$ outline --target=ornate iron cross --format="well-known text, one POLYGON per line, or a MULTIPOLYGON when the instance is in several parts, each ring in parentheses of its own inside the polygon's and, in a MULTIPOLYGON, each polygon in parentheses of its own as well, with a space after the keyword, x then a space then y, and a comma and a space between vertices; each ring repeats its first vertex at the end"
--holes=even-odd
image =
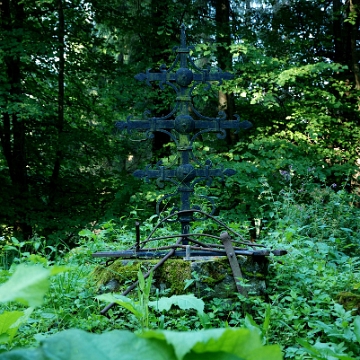
MULTIPOLYGON (((212 163, 207 159, 203 165, 193 155, 193 142, 200 134, 212 132, 217 134, 218 139, 226 138, 226 129, 233 129, 237 132, 241 129, 248 129, 253 125, 247 121, 240 121, 239 116, 235 115, 235 120, 227 120, 224 112, 220 111, 217 117, 213 118, 204 116, 195 109, 192 100, 192 92, 197 85, 205 84, 210 88, 212 82, 217 82, 220 86, 223 80, 232 79, 233 75, 217 68, 212 72, 210 68, 204 69, 198 68, 189 54, 193 47, 186 45, 185 26, 181 25, 181 46, 173 48, 177 55, 171 67, 167 70, 165 65, 160 66, 160 72, 152 72, 148 70, 135 76, 138 81, 145 81, 147 85, 151 86, 151 82, 159 82, 160 89, 164 89, 165 84, 174 89, 176 96, 175 106, 168 115, 161 117, 149 117, 146 112, 143 119, 133 120, 131 115, 126 122, 120 121, 115 124, 119 130, 127 130, 129 134, 134 130, 140 130, 145 131, 146 135, 145 139, 153 138, 156 131, 168 134, 177 146, 179 165, 176 169, 170 169, 163 166, 161 161, 156 164, 154 169, 149 164, 145 170, 138 170, 134 172, 134 176, 148 180, 152 178, 157 179, 158 186, 168 181, 176 185, 176 192, 164 195, 157 203, 157 214, 160 215, 160 204, 166 199, 176 196, 180 196, 180 207, 173 208, 172 211, 181 210, 178 220, 181 224, 183 235, 189 234, 190 224, 193 220, 193 210, 199 210, 200 206, 191 204, 191 197, 194 192, 195 185, 202 181, 206 181, 207 186, 211 184, 213 177, 221 177, 234 175, 235 171, 231 169, 212 169, 212 163), (196 116, 196 121, 192 115, 196 116)), ((215 206, 213 200, 206 196, 202 196, 210 202, 212 207, 211 215, 215 212, 215 206)), ((183 244, 187 243, 186 236, 183 236, 183 244)))

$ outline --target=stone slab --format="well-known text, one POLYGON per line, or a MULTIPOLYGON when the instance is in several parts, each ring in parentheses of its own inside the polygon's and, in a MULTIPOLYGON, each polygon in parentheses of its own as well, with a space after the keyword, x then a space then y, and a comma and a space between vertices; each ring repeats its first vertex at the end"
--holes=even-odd
MULTIPOLYGON (((162 292, 166 291, 166 295, 192 293, 201 298, 224 298, 235 297, 237 292, 235 283, 227 257, 205 257, 193 260, 171 259, 167 260, 162 266, 155 271, 154 278, 154 287, 159 289, 162 292), (185 284, 191 284, 184 290, 185 284)), ((159 261, 159 259, 145 260, 130 260, 118 259, 108 266, 99 266, 94 270, 93 275, 99 292, 122 292, 137 279, 138 270, 141 269, 144 274, 159 261)), ((268 261, 266 257, 260 256, 238 256, 237 258, 240 266, 249 295, 264 295, 266 288, 265 280, 268 268, 268 261)))

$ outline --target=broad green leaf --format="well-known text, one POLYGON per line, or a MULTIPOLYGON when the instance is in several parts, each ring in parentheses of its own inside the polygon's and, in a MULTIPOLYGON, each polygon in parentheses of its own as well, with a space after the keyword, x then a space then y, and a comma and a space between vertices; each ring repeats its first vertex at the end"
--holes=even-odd
POLYGON ((148 331, 142 334, 143 337, 150 338, 154 338, 164 340, 169 344, 173 345, 177 360, 182 360, 186 354, 190 352, 197 343, 211 339, 211 336, 220 336, 221 330, 219 329, 211 329, 201 332, 191 332, 164 331, 148 331), (191 334, 191 336, 188 335, 191 334))
POLYGON ((263 347, 261 340, 257 332, 246 329, 232 329, 221 329, 223 332, 219 338, 210 339, 206 342, 198 343, 193 347, 193 351, 198 353, 207 352, 222 351, 233 354, 247 360, 270 360, 282 359, 280 348, 276 344, 274 348, 270 347, 263 347), (264 356, 262 356, 265 348, 270 348, 270 349, 274 356, 269 358, 270 353, 268 350, 264 356))
POLYGON ((306 349, 311 355, 320 356, 322 356, 321 355, 320 351, 307 342, 306 340, 302 339, 298 338, 300 339, 296 339, 296 341, 306 349))
POLYGON ((14 311, 10 312, 6 311, 0 315, 0 343, 3 343, 10 342, 15 335, 18 329, 17 321, 24 315, 24 312, 20 311, 14 311))
POLYGON ((12 250, 17 251, 19 250, 15 247, 10 245, 5 245, 4 247, 3 245, 3 250, 6 251, 10 251, 12 250))
POLYGON ((14 273, 9 280, 0 286, 0 302, 18 301, 31 306, 40 306, 43 302, 43 298, 49 287, 49 278, 51 274, 51 270, 43 268, 42 266, 36 265, 28 266, 21 263, 16 269, 14 273))
POLYGON ((283 359, 281 349, 279 345, 269 345, 258 348, 251 352, 247 358, 246 356, 246 360, 279 360, 283 359))
POLYGON ((34 309, 30 307, 24 311, 19 311, 5 312, 0 315, 0 343, 11 342, 13 338, 16 334, 19 327, 28 320, 30 316, 34 309))
POLYGON ((115 303, 130 311, 132 313, 139 319, 143 317, 144 315, 141 310, 137 303, 130 298, 121 295, 103 294, 98 296, 97 295, 96 299, 110 303, 115 303))
POLYGON ((184 280, 185 284, 183 291, 184 290, 185 290, 192 285, 195 281, 195 279, 186 279, 184 280))
POLYGON ((157 301, 153 301, 149 302, 149 306, 153 307, 160 311, 169 311, 172 305, 176 305, 183 310, 194 309, 200 313, 203 313, 204 309, 204 304, 203 300, 196 298, 192 293, 187 295, 174 295, 170 297, 162 297, 157 301))
POLYGON ((30 316, 34 310, 34 308, 33 307, 29 307, 23 311, 23 316, 18 319, 14 325, 14 326, 18 327, 22 324, 26 322, 27 322, 30 317, 30 316))
POLYGON ((360 345, 360 316, 356 316, 358 317, 355 317, 354 322, 354 331, 356 338, 360 345))
POLYGON ((116 330, 102 334, 94 334, 76 329, 70 329, 56 334, 42 341, 40 348, 33 350, 20 350, 7 353, 1 355, 1 360, 27 360, 31 359, 42 360, 54 359, 59 360, 136 360, 140 359, 153 360, 176 360, 173 349, 163 341, 140 338, 135 334, 125 330, 116 330))
POLYGON ((192 351, 191 352, 187 354, 184 358, 184 360, 244 360, 233 354, 221 352, 207 353, 199 354, 192 351))
POLYGON ((214 329, 202 331, 188 332, 158 331, 147 331, 140 336, 125 330, 117 330, 101 334, 94 334, 75 329, 60 332, 42 341, 39 348, 30 350, 18 350, 2 354, 1 360, 27 360, 31 359, 42 360, 54 359, 61 360, 136 360, 140 359, 153 360, 274 360, 281 360, 282 356, 278 345, 273 345, 263 347, 257 334, 247 329, 214 329))
POLYGON ((138 275, 139 287, 140 289, 144 289, 145 287, 145 281, 144 276, 140 268, 138 271, 137 277, 138 275))
POLYGON ((7 333, 3 333, 1 334, 0 332, 0 344, 9 342, 10 335, 7 333))
POLYGON ((271 309, 270 304, 267 304, 265 314, 265 318, 263 324, 263 334, 265 335, 267 332, 269 328, 270 324, 271 313, 271 309))
POLYGON ((142 334, 141 336, 149 338, 166 339, 167 343, 171 344, 174 348, 177 359, 182 360, 186 355, 186 360, 189 359, 187 354, 191 353, 200 354, 205 353, 209 354, 219 352, 231 354, 245 360, 278 360, 283 359, 279 345, 262 346, 261 340, 256 332, 246 329, 239 329, 227 328, 225 329, 212 329, 194 332, 158 331, 149 331, 142 334))
POLYGON ((71 270, 72 269, 66 266, 53 266, 49 268, 50 272, 50 276, 52 276, 56 275, 60 273, 66 272, 71 270))
POLYGON ((245 319, 245 324, 244 324, 246 328, 255 332, 258 333, 259 336, 262 336, 262 330, 260 328, 253 319, 251 315, 250 314, 246 314, 245 319))
POLYGON ((139 299, 140 299, 141 295, 143 299, 147 299, 148 300, 150 294, 153 276, 153 272, 150 272, 150 274, 146 280, 140 268, 138 271, 137 277, 138 276, 138 287, 139 299))
POLYGON ((81 236, 85 237, 89 237, 89 238, 94 236, 94 233, 88 229, 84 229, 80 231, 79 231, 78 235, 81 236))
POLYGON ((2 353, 1 355, 1 359, 4 360, 49 360, 45 358, 44 358, 42 353, 40 349, 24 349, 20 350, 16 350, 6 353, 2 353))
POLYGON ((306 340, 302 339, 297 339, 297 342, 305 348, 308 352, 310 354, 314 356, 314 359, 328 359, 351 360, 355 360, 355 359, 344 354, 339 354, 334 351, 330 344, 317 342, 313 345, 309 344, 306 340))

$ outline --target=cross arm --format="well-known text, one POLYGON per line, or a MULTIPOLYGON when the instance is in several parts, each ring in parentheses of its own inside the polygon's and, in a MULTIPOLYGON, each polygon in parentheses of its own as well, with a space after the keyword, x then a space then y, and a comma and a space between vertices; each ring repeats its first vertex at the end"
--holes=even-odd
POLYGON ((176 169, 172 170, 171 169, 167 169, 163 166, 161 166, 157 169, 151 169, 149 165, 147 166, 145 170, 137 170, 132 174, 138 178, 145 178, 146 182, 147 180, 155 178, 162 182, 171 178, 177 178, 180 183, 184 181, 190 181, 196 178, 202 179, 210 179, 214 177, 219 177, 230 176, 234 175, 236 171, 232 169, 211 169, 211 165, 207 165, 203 168, 198 168, 194 169, 191 165, 188 164, 184 166, 180 166, 176 169))
POLYGON ((160 72, 151 72, 150 73, 151 69, 146 70, 146 73, 140 73, 136 75, 135 74, 135 79, 139 81, 145 81, 148 86, 152 86, 150 82, 155 81, 159 81, 163 83, 167 81, 175 81, 176 79, 176 74, 167 72, 164 68, 164 66, 163 66, 161 67, 160 68, 160 72))
POLYGON ((231 169, 210 169, 207 167, 203 168, 205 169, 196 169, 196 172, 197 176, 204 178, 217 177, 222 177, 222 179, 224 175, 227 176, 231 176, 235 174, 236 172, 235 170, 231 169))
POLYGON ((208 70, 201 70, 201 73, 194 73, 194 81, 199 82, 205 82, 218 81, 218 85, 221 85, 223 80, 230 80, 234 78, 234 74, 232 74, 228 72, 224 72, 219 68, 218 67, 217 72, 211 72, 208 70))
POLYGON ((199 83, 201 82, 204 83, 213 81, 217 81, 219 86, 223 80, 230 80, 234 78, 234 75, 228 72, 224 72, 219 68, 217 68, 217 72, 210 72, 210 69, 197 69, 197 72, 194 72, 190 69, 188 67, 179 69, 175 72, 166 71, 165 66, 160 67, 160 72, 151 72, 150 73, 151 69, 147 70, 146 73, 140 73, 135 76, 135 79, 139 81, 145 81, 147 85, 151 86, 151 81, 159 81, 161 85, 166 82, 168 83, 174 82, 178 83, 178 85, 186 87, 192 83, 192 81, 199 83), (185 79, 182 77, 185 76, 185 79))
POLYGON ((132 130, 139 130, 150 131, 154 132, 161 129, 165 130, 174 128, 175 124, 174 120, 160 120, 155 118, 151 118, 146 120, 131 120, 131 116, 125 121, 119 121, 115 123, 116 128, 122 131, 126 129, 130 134, 132 130))
POLYGON ((149 165, 148 165, 145 170, 137 170, 132 174, 136 177, 142 179, 140 178, 145 178, 146 182, 147 181, 152 178, 157 178, 161 180, 159 181, 165 181, 167 178, 176 177, 176 170, 171 170, 167 169, 166 170, 164 166, 159 166, 159 169, 153 170, 155 169, 151 169, 149 165))
POLYGON ((219 131, 223 129, 235 129, 237 132, 241 129, 245 130, 250 128, 252 127, 252 123, 246 120, 242 121, 238 120, 225 120, 218 118, 217 119, 209 120, 199 120, 195 121, 195 128, 200 129, 207 129, 211 131, 219 131))

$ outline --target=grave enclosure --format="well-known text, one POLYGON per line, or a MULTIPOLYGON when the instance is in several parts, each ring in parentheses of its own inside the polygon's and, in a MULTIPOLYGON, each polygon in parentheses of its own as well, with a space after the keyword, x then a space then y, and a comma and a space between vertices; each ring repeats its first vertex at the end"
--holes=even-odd
MULTIPOLYGON (((177 153, 177 166, 165 167, 160 160, 153 168, 149 165, 143 170, 134 171, 134 176, 145 180, 156 179, 156 183, 161 186, 166 182, 176 186, 176 191, 162 196, 157 203, 156 210, 160 220, 148 237, 141 241, 140 224, 136 222, 136 236, 133 247, 128 250, 111 252, 105 251, 94 253, 93 257, 107 258, 106 267, 97 269, 95 275, 101 285, 118 292, 125 280, 133 279, 133 283, 121 294, 126 295, 137 286, 136 275, 138 267, 147 268, 146 278, 152 268, 157 287, 172 288, 175 293, 180 293, 184 287, 184 281, 193 279, 192 293, 205 298, 209 293, 205 288, 212 288, 216 297, 225 297, 236 291, 245 296, 250 292, 260 294, 265 291, 265 280, 267 269, 267 257, 271 254, 278 256, 287 253, 281 250, 269 250, 263 245, 245 241, 242 236, 214 217, 215 205, 212 198, 201 195, 201 201, 207 200, 211 211, 207 213, 196 203, 195 186, 200 183, 204 183, 209 187, 214 177, 222 179, 235 174, 234 169, 213 168, 210 160, 197 159, 193 152, 195 140, 205 133, 214 133, 220 139, 225 139, 227 130, 232 129, 237 132, 251 128, 252 124, 247 121, 241 121, 237 114, 234 119, 227 119, 224 112, 220 111, 216 117, 206 117, 195 108, 192 99, 192 92, 198 84, 206 84, 210 90, 211 83, 221 84, 223 80, 233 79, 233 75, 218 68, 212 69, 208 68, 204 69, 198 68, 190 55, 192 47, 186 44, 185 26, 181 25, 180 46, 175 48, 176 58, 169 70, 163 64, 158 73, 148 70, 135 76, 138 81, 145 81, 148 86, 156 82, 162 90, 165 85, 171 87, 176 94, 175 105, 168 115, 161 117, 150 117, 145 113, 143 119, 133 119, 130 115, 126 122, 118 121, 115 126, 121 131, 126 131, 130 136, 133 131, 144 133, 144 140, 154 138, 154 132, 166 133, 176 145, 177 153), (224 230, 217 236, 206 234, 196 234, 191 232, 191 225, 196 215, 196 221, 210 219, 224 230), (181 227, 180 233, 164 237, 156 237, 156 231, 163 223, 178 221, 181 227), (163 217, 161 211, 162 202, 177 198, 179 205, 171 209, 168 216, 163 217), (152 249, 151 242, 155 240, 166 240, 168 245, 152 249), (245 279, 249 286, 242 286, 245 279)), ((110 304, 101 313, 105 313, 115 304, 110 304)))

